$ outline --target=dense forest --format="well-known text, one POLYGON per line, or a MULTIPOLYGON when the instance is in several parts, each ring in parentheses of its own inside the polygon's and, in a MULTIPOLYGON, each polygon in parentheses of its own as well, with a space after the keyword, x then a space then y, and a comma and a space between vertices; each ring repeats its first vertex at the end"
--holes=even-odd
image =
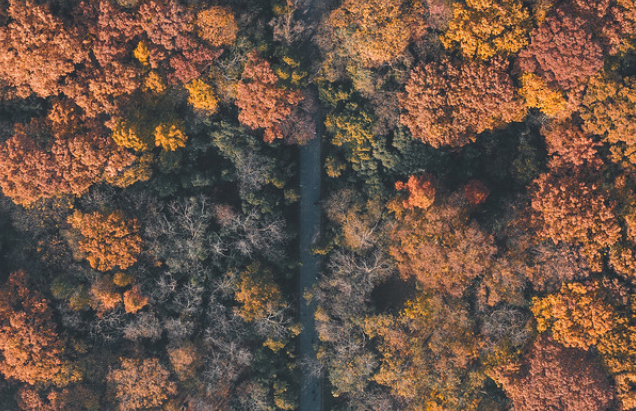
POLYGON ((636 0, 0 0, 0 411, 250 411, 301 410, 303 381, 310 375, 323 381, 321 409, 338 411, 636 411, 636 0), (301 150, 317 140, 322 150, 321 231, 310 251, 321 259, 321 275, 311 289, 300 288, 301 255, 301 150), (298 313, 307 304, 315 308, 316 356, 301 352, 299 340, 308 330, 298 313))

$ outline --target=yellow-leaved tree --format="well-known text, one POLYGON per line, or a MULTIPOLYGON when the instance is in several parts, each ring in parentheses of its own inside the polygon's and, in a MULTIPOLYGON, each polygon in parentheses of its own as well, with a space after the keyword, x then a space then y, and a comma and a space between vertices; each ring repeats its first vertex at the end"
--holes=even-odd
POLYGON ((252 321, 266 318, 267 316, 280 310, 283 306, 282 294, 279 287, 275 282, 271 272, 260 268, 259 264, 255 264, 250 266, 243 272, 239 274, 238 288, 235 297, 241 306, 238 312, 240 317, 247 321, 252 321))
POLYGON ((611 145, 612 161, 631 167, 636 166, 636 80, 629 77, 619 79, 607 74, 592 76, 588 82, 585 94, 582 100, 580 114, 583 121, 583 126, 586 131, 599 135, 611 145))
POLYGON ((520 0, 466 0, 465 5, 462 1, 453 4, 453 19, 449 22, 447 31, 441 36, 441 41, 447 49, 458 49, 465 57, 481 59, 488 59, 496 55, 509 56, 516 53, 528 44, 529 32, 532 25, 532 19, 530 13, 520 0))
POLYGON ((201 79, 196 79, 185 85, 185 87, 189 93, 188 102, 194 109, 200 110, 208 114, 212 114, 216 112, 219 101, 212 87, 201 79))
POLYGON ((567 107, 567 102, 563 93, 559 90, 551 88, 544 79, 533 73, 524 73, 521 77, 521 88, 518 93, 525 99, 525 103, 528 108, 537 108, 548 116, 553 117, 563 113, 567 107))
POLYGON ((543 298, 534 298, 531 309, 537 322, 537 331, 542 332, 551 331, 555 341, 567 347, 586 349, 599 343, 606 333, 616 328, 621 321, 613 307, 604 300, 599 283, 591 282, 586 284, 578 283, 564 284, 558 294, 549 295, 543 298))
POLYGON ((137 122, 122 119, 117 122, 111 136, 113 140, 118 146, 131 149, 140 152, 148 150, 151 146, 152 135, 148 133, 142 125, 137 122))
POLYGON ((154 130, 155 145, 162 148, 167 151, 174 151, 179 148, 185 147, 187 140, 187 136, 184 130, 184 124, 180 121, 171 121, 167 122, 161 123, 154 130))

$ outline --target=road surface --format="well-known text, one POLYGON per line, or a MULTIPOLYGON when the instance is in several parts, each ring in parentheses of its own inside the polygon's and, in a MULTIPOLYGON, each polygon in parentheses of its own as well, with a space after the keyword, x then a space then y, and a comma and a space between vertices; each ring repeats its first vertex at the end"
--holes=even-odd
MULTIPOLYGON (((303 329, 300 335, 300 355, 302 360, 316 361, 316 345, 318 341, 314 318, 316 305, 313 301, 310 305, 303 297, 305 292, 311 289, 316 282, 320 267, 320 258, 311 252, 320 235, 321 219, 320 199, 321 189, 321 119, 318 113, 315 117, 317 124, 317 134, 315 138, 300 148, 300 259, 301 263, 299 284, 300 290, 300 319, 303 329)), ((303 370, 300 399, 300 411, 322 411, 322 387, 321 380, 318 376, 312 375, 307 370, 303 370)))

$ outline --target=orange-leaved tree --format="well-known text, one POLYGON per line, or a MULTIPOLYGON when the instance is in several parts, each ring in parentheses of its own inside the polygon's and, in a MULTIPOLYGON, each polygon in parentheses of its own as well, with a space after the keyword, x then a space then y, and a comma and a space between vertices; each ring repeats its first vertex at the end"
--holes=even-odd
POLYGON ((60 134, 50 122, 40 119, 33 119, 29 125, 16 124, 14 136, 0 144, 0 185, 5 195, 11 198, 16 204, 28 205, 36 201, 65 194, 80 195, 86 192, 92 185, 116 176, 135 162, 135 156, 118 147, 105 134, 103 128, 93 124, 68 130, 68 134, 60 134))
POLYGON ((135 285, 129 290, 124 293, 123 297, 124 307, 126 312, 132 314, 136 313, 145 307, 148 303, 148 298, 142 295, 139 286, 135 285))
POLYGON ((139 234, 139 224, 136 219, 126 220, 121 210, 108 213, 97 212, 89 213, 83 213, 78 210, 68 218, 68 223, 79 232, 81 237, 78 243, 78 248, 86 257, 92 267, 101 271, 108 271, 117 267, 125 269, 136 263, 138 254, 142 251, 142 240, 139 234))
POLYGON ((399 272, 405 278, 414 277, 421 282, 424 287, 454 296, 461 296, 474 279, 485 272, 492 262, 497 251, 493 237, 487 233, 475 222, 468 219, 469 210, 460 192, 431 206, 425 210, 421 208, 413 208, 396 212, 397 221, 389 236, 390 245, 389 252, 396 261, 399 272))
POLYGON ((128 411, 160 407, 176 392, 176 384, 169 380, 170 372, 161 365, 157 358, 149 358, 144 360, 121 358, 120 366, 109 371, 107 378, 109 385, 113 390, 116 398, 119 402, 119 410, 128 411))
POLYGON ((324 37, 341 49, 343 54, 358 61, 364 66, 378 66, 392 61, 403 54, 411 39, 424 31, 426 24, 423 17, 424 9, 420 1, 416 0, 373 0, 369 1, 351 0, 345 0, 339 7, 331 12, 324 28, 329 33, 324 37))
POLYGON ((621 230, 618 224, 614 209, 615 205, 609 199, 606 189, 602 186, 602 182, 586 173, 571 174, 557 171, 541 175, 535 182, 531 194, 531 205, 534 221, 538 224, 540 237, 551 240, 556 244, 563 243, 582 246, 584 254, 589 258, 593 270, 600 270, 601 257, 600 253, 617 242, 621 236, 621 230))
POLYGON ((243 72, 241 80, 237 87, 237 96, 236 105, 240 108, 239 121, 252 129, 265 129, 264 140, 270 143, 277 138, 283 138, 281 130, 281 123, 291 115, 292 109, 304 99, 299 91, 287 90, 277 84, 279 79, 272 69, 268 61, 258 56, 253 51, 250 55, 243 72))
POLYGON ((231 45, 235 40, 237 36, 238 28, 235 17, 230 9, 219 6, 212 6, 198 12, 195 21, 198 36, 206 41, 214 47, 218 47, 226 45, 231 45))
POLYGON ((520 121, 526 113, 522 100, 517 96, 507 69, 508 64, 505 60, 497 59, 487 63, 481 62, 454 62, 444 57, 441 61, 420 65, 411 72, 411 76, 405 87, 406 91, 400 97, 400 104, 404 112, 400 121, 409 128, 413 137, 436 148, 444 146, 460 147, 474 141, 479 133, 501 127, 513 121, 520 121))
POLYGON ((18 271, 11 274, 8 280, 0 289, 0 352, 3 356, 0 360, 0 372, 8 379, 13 379, 33 385, 37 384, 62 386, 80 379, 80 375, 64 357, 64 346, 55 329, 55 324, 53 320, 53 313, 46 299, 42 295, 27 284, 28 279, 26 273, 22 271, 18 271))
POLYGON ((424 209, 426 209, 432 205, 435 199, 435 183, 432 176, 426 173, 418 177, 411 175, 406 183, 400 181, 396 182, 395 186, 397 190, 405 190, 408 192, 408 196, 403 202, 403 206, 406 208, 418 207, 424 209))
POLYGON ((122 301, 122 295, 115 289, 115 285, 110 275, 104 275, 93 281, 90 291, 91 297, 91 304, 98 313, 100 315, 106 312, 114 309, 121 305, 122 301))
POLYGON ((576 126, 570 123, 558 123, 543 129, 549 153, 553 155, 548 164, 549 171, 539 176, 533 183, 530 190, 532 218, 537 227, 540 238, 552 241, 555 245, 561 243, 582 247, 582 252, 588 257, 592 270, 600 270, 601 253, 618 242, 621 237, 621 228, 617 221, 615 201, 610 201, 610 194, 605 186, 603 178, 598 171, 603 164, 596 150, 596 143, 576 126))
POLYGON ((10 20, 6 26, 0 26, 0 77, 6 79, 16 90, 19 96, 26 97, 32 93, 44 98, 57 95, 60 91, 61 80, 75 70, 75 65, 88 59, 88 53, 77 33, 65 27, 60 19, 52 15, 48 7, 31 1, 10 0, 7 9, 10 20))

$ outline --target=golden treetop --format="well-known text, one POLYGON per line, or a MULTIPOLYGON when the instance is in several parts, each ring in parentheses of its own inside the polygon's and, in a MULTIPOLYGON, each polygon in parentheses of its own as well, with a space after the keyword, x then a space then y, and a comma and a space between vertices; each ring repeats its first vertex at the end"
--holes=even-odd
POLYGON ((521 0, 467 0, 465 5, 460 2, 453 3, 453 19, 449 22, 447 31, 441 36, 441 41, 447 49, 459 49, 464 56, 471 58, 488 59, 497 55, 504 56, 513 55, 527 45, 532 21, 529 11, 524 6, 521 0))
POLYGON ((85 214, 78 210, 73 215, 69 216, 68 222, 74 229, 78 230, 81 237, 78 245, 81 252, 86 254, 86 258, 93 268, 103 271, 108 271, 115 268, 125 269, 137 262, 137 256, 142 250, 142 241, 139 235, 139 223, 135 220, 126 220, 120 210, 109 213, 95 212, 85 214))

